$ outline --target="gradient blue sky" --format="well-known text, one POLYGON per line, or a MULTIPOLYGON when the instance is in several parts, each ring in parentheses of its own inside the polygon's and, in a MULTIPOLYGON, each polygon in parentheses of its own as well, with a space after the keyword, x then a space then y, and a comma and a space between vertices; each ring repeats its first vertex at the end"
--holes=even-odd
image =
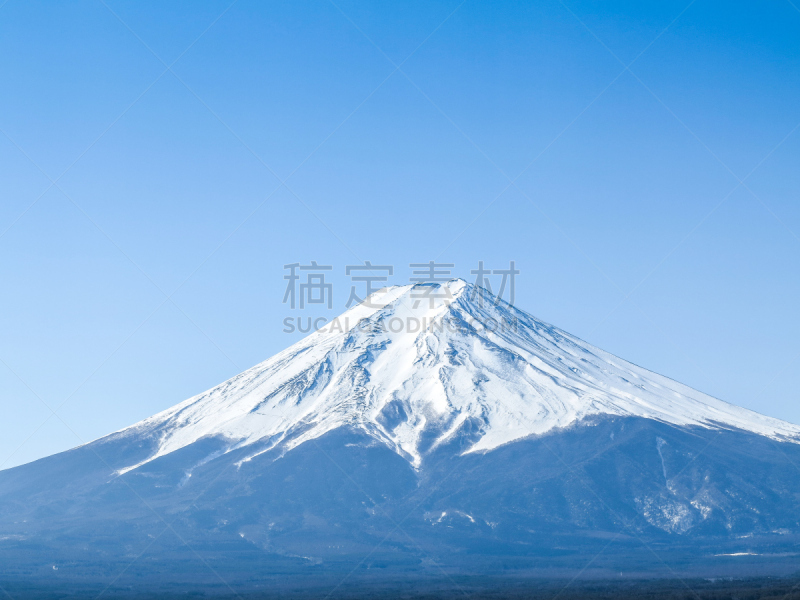
POLYGON ((455 263, 454 274, 468 278, 480 259, 495 269, 517 261, 517 306, 624 358, 731 402, 800 423, 800 345, 800 101, 800 10, 788 0, 760 2, 593 2, 589 1, 360 3, 348 0, 296 2, 49 2, 9 0, 0 7, 0 375, 0 462, 7 468, 97 438, 192 396, 275 353, 299 338, 283 333, 284 263, 316 261, 333 265, 334 309, 302 313, 331 315, 342 311, 350 289, 345 267, 363 260, 396 266, 394 283, 407 283, 410 263, 437 260, 455 263))

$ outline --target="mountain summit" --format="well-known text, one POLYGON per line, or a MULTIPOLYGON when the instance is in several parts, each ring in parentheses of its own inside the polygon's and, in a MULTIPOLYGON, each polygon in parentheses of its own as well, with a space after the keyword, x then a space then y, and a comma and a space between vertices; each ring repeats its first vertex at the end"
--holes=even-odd
POLYGON ((794 573, 800 529, 800 427, 725 403, 622 360, 530 315, 459 279, 444 283, 387 287, 284 351, 212 389, 130 427, 80 447, 0 473, 0 576, 23 582, 48 582, 60 590, 67 580, 89 586, 153 585, 155 592, 175 583, 206 589, 222 581, 255 589, 303 589, 350 577, 378 580, 426 581, 431 576, 512 577, 619 577, 620 571, 645 576, 729 576, 794 573))
POLYGON ((345 425, 356 427, 393 450, 419 469, 425 455, 469 425, 472 442, 466 452, 488 451, 515 440, 565 427, 593 415, 641 417, 675 425, 744 430, 780 440, 800 441, 800 427, 725 403, 609 354, 494 297, 484 289, 456 279, 443 284, 420 284, 385 288, 288 349, 212 389, 121 432, 125 435, 159 437, 158 450, 144 460, 120 469, 121 474, 211 435, 228 440, 226 451, 253 446, 243 462, 282 444, 287 450, 345 425))

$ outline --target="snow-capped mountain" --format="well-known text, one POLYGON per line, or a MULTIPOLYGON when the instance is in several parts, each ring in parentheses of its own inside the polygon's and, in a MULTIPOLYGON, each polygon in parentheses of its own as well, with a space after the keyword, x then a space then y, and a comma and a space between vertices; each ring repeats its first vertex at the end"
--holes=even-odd
POLYGON ((800 441, 800 427, 728 404, 624 361, 531 316, 459 279, 443 284, 398 286, 382 290, 334 321, 284 351, 208 391, 121 432, 126 434, 159 436, 157 451, 144 460, 120 469, 121 474, 211 435, 229 440, 228 451, 269 440, 269 444, 241 460, 245 461, 289 439, 289 449, 345 425, 355 426, 391 448, 419 468, 424 454, 454 435, 469 419, 479 424, 480 434, 467 452, 488 451, 515 440, 569 426, 593 414, 638 417, 681 426, 739 429, 780 440, 800 441))
POLYGON ((432 573, 517 576, 657 574, 727 575, 794 572, 800 532, 800 427, 723 402, 611 355, 458 279, 446 283, 388 287, 286 350, 210 390, 128 428, 72 450, 0 473, 0 578, 62 582, 64 577, 99 583, 110 573, 116 583, 181 581, 204 586, 222 580, 252 586, 279 581, 302 587, 326 577, 429 577, 432 573))

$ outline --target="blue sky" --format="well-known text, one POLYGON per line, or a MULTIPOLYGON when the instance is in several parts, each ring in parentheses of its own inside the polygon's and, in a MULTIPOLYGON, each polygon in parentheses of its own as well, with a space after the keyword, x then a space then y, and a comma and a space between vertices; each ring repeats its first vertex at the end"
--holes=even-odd
POLYGON ((334 315, 343 310, 351 286, 344 267, 366 260, 396 267, 392 283, 407 283, 412 263, 434 260, 456 264, 452 274, 469 279, 479 260, 496 269, 517 261, 516 305, 613 353, 720 398, 781 418, 800 423, 800 398, 794 376, 800 366, 800 167, 800 9, 791 2, 592 2, 586 1, 361 3, 348 1, 131 3, 114 0, 61 3, 9 0, 0 6, 0 278, 0 460, 6 468, 77 445, 133 423, 218 383, 300 339, 283 331, 283 318, 298 315, 283 304, 285 263, 332 264, 333 309, 306 310, 302 315, 334 315))

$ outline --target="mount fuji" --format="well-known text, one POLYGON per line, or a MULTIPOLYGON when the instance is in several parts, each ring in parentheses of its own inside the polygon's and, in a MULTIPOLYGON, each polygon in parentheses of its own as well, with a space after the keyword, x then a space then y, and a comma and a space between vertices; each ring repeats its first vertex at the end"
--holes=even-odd
POLYGON ((800 550, 800 427, 723 402, 612 355, 534 317, 461 280, 385 288, 293 346, 208 391, 134 425, 78 448, 0 473, 0 579, 19 581, 101 581, 111 579, 118 588, 136 581, 258 586, 281 580, 300 587, 330 577, 538 576, 695 576, 793 573, 800 550))

